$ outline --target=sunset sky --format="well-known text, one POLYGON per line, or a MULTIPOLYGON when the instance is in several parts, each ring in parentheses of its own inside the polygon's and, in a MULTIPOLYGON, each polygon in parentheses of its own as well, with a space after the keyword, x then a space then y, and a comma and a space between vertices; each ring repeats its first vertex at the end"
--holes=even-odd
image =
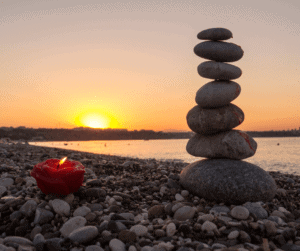
POLYGON ((0 0, 0 126, 16 126, 55 128, 72 128, 80 126, 124 128, 131 130, 149 129, 158 131, 163 130, 189 130, 186 121, 186 114, 195 104, 195 95, 198 89, 211 80, 200 77, 197 72, 197 66, 205 61, 193 53, 194 46, 200 42, 196 35, 202 30, 215 27, 223 27, 232 31, 234 38, 227 41, 240 45, 244 51, 244 57, 233 64, 241 68, 243 72, 242 76, 235 81, 241 85, 241 95, 233 102, 245 112, 245 121, 237 128, 243 130, 286 130, 300 127, 300 0, 208 0, 146 1, 130 0, 0 0))

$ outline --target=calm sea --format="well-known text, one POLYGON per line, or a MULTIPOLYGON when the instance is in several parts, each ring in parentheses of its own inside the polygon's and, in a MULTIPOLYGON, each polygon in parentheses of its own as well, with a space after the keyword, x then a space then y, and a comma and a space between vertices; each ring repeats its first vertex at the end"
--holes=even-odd
MULTIPOLYGON (((202 159, 191 156, 185 150, 188 139, 177 139, 175 140, 130 140, 108 141, 79 141, 57 142, 32 142, 29 144, 34 145, 61 148, 88 152, 100 154, 115 155, 129 157, 148 159, 171 160, 182 161, 190 163, 202 159)), ((252 157, 245 160, 257 165, 267 171, 280 171, 284 173, 296 174, 300 175, 300 137, 288 137, 284 138, 254 138, 258 144, 257 153, 252 157)))

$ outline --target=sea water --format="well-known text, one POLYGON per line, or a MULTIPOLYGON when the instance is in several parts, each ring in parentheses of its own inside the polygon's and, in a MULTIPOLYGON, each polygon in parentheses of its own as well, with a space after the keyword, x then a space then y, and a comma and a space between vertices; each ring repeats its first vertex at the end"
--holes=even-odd
MULTIPOLYGON (((135 140, 93 141, 79 141, 57 142, 32 142, 29 144, 40 146, 61 148, 65 149, 81 151, 99 154, 114 155, 128 157, 147 159, 153 159, 175 161, 180 161, 190 163, 202 159, 198 157, 193 157, 186 152, 186 145, 189 139, 174 139, 172 140, 135 140)), ((296 174, 300 175, 300 137, 282 137, 280 138, 254 138, 258 144, 258 147, 256 153, 253 157, 247 158, 245 161, 255 164, 267 171, 279 171, 285 173, 296 174)))

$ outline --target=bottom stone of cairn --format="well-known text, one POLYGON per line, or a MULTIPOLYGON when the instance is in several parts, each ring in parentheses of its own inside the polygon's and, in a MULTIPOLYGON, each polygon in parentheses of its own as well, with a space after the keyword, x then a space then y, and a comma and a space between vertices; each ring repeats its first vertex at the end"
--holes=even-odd
POLYGON ((274 198, 276 191, 276 184, 272 177, 265 171, 261 168, 253 164, 244 161, 225 159, 205 159, 193 163, 185 167, 180 174, 180 182, 183 187, 195 195, 211 201, 221 202, 238 205, 246 202, 269 201, 274 198))

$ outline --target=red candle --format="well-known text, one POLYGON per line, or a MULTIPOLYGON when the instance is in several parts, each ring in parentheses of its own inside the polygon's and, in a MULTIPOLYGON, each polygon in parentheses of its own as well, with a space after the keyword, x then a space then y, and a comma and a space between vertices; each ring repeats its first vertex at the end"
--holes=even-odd
POLYGON ((82 185, 84 178, 85 168, 80 162, 76 161, 69 161, 66 157, 61 160, 57 159, 49 159, 45 161, 34 166, 33 170, 31 172, 31 176, 35 178, 37 182, 37 186, 40 188, 43 193, 48 194, 67 195, 71 193, 76 192, 82 185))

